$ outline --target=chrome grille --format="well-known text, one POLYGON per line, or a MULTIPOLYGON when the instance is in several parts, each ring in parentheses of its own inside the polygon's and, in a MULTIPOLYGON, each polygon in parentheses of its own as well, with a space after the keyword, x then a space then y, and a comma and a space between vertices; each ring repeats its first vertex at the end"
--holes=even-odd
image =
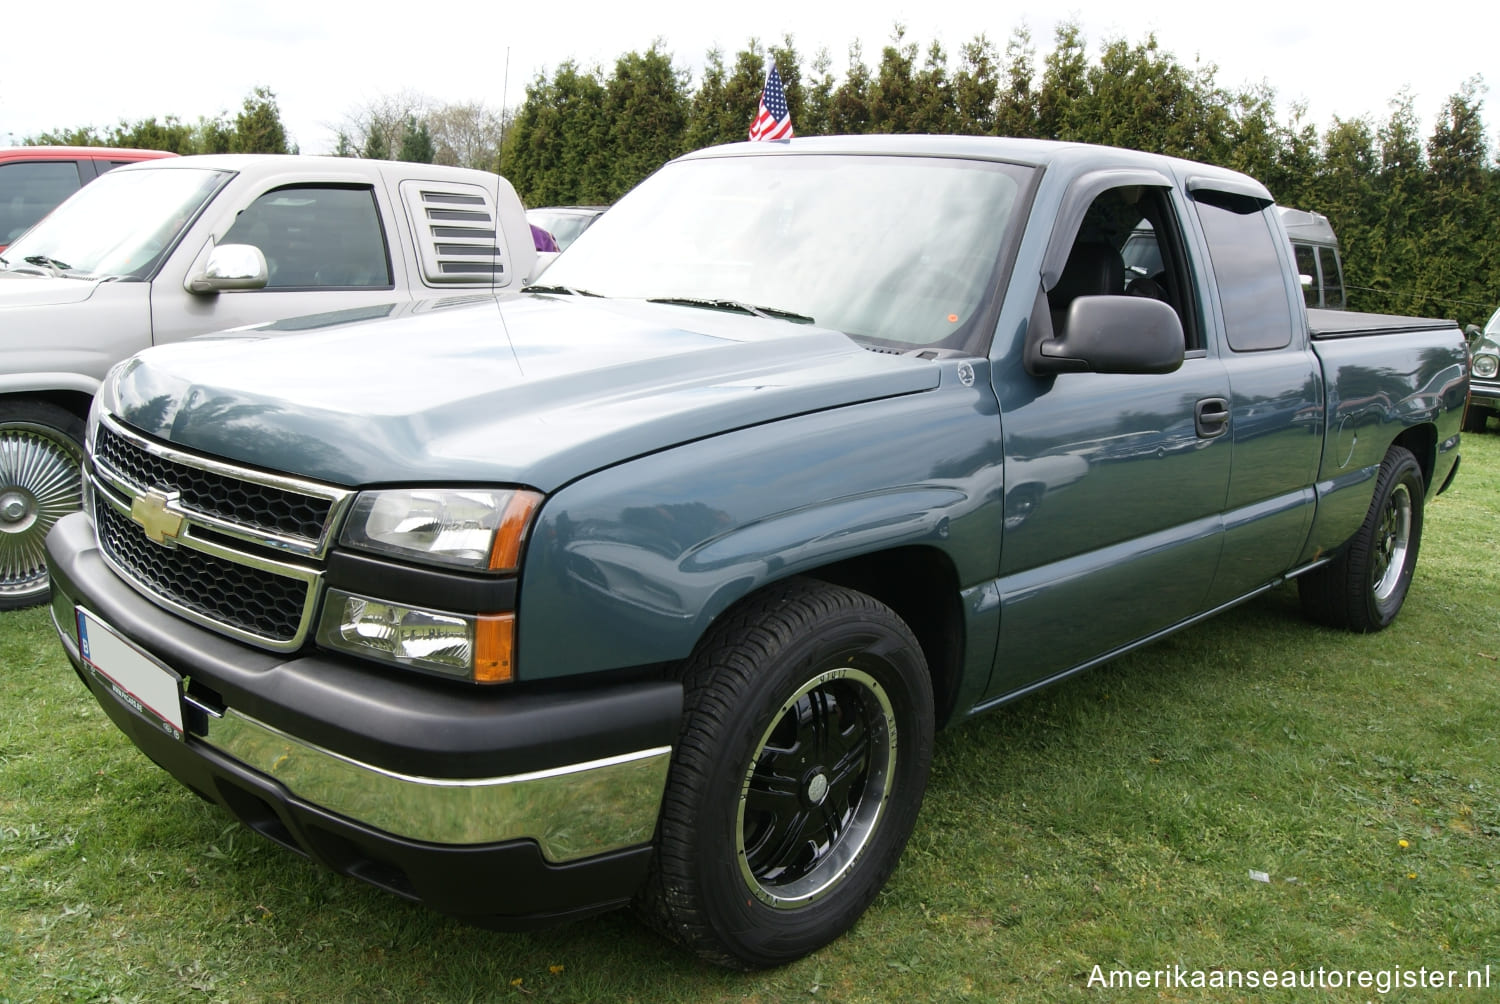
POLYGON ((149 439, 104 414, 91 431, 89 495, 101 549, 110 566, 150 600, 186 618, 234 638, 277 651, 293 651, 306 641, 319 597, 324 557, 336 522, 354 494, 346 489, 228 463, 149 439))
POLYGON ((298 641, 309 596, 309 583, 182 546, 169 548, 151 542, 134 521, 117 511, 101 493, 95 492, 94 516, 100 545, 121 571, 155 598, 164 599, 215 626, 222 625, 282 646, 298 641))
POLYGON ((95 463, 102 463, 137 488, 179 492, 179 505, 184 509, 255 530, 314 542, 321 540, 333 506, 333 499, 310 496, 194 465, 154 452, 101 424, 93 446, 95 463))

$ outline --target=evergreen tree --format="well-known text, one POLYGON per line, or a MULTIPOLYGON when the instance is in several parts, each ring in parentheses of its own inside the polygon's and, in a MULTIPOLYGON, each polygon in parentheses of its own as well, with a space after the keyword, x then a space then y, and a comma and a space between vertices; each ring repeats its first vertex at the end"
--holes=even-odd
POLYGON ((295 151, 295 147, 290 147, 273 92, 267 87, 257 87, 245 98, 241 112, 234 118, 234 128, 229 138, 228 151, 238 153, 265 153, 284 154, 295 151))
POLYGON ((950 89, 952 114, 951 126, 953 131, 961 134, 984 135, 995 133, 997 126, 997 105, 999 94, 998 54, 985 35, 981 34, 963 46, 960 52, 959 68, 954 75, 950 89))
POLYGON ((856 41, 850 45, 848 52, 848 67, 843 81, 833 93, 829 111, 830 132, 834 134, 863 134, 871 131, 871 116, 870 97, 872 86, 870 71, 863 61, 861 45, 856 41))
POLYGON ((1497 292, 1497 257, 1493 246, 1500 215, 1494 204, 1497 192, 1492 171, 1487 170, 1487 146, 1482 121, 1481 81, 1471 77, 1446 102, 1426 147, 1431 199, 1418 240, 1417 284, 1430 299, 1425 313, 1458 318, 1461 322, 1482 324, 1491 312, 1497 292))
MULTIPOLYGON (((722 50, 715 48, 708 53, 703 82, 690 100, 688 124, 684 134, 684 149, 697 149, 746 139, 749 126, 756 114, 765 71, 764 57, 756 40, 752 38, 747 47, 736 55, 734 72, 729 73, 724 66, 722 50)), ((794 128, 801 132, 801 124, 793 117, 794 128)))
POLYGON ((608 177, 607 196, 612 201, 674 157, 684 152, 690 102, 687 73, 674 65, 670 54, 662 50, 660 40, 656 40, 645 53, 632 52, 620 58, 605 88, 605 111, 608 124, 611 170, 608 177))
POLYGON ((905 41, 905 27, 898 24, 892 29, 891 44, 884 46, 874 81, 868 92, 869 133, 903 133, 916 131, 912 126, 916 96, 915 92, 914 67, 917 54, 917 44, 905 41))
POLYGON ((1004 79, 998 91, 993 132, 997 135, 1029 138, 1042 136, 1039 114, 1039 97, 1033 90, 1036 55, 1029 30, 1022 26, 1012 32, 1005 50, 1004 79))
POLYGON ((1120 38, 1105 45, 1098 63, 1087 71, 1093 113, 1086 134, 1090 141, 1190 158, 1199 154, 1201 126, 1199 81, 1171 55, 1161 51, 1154 34, 1148 34, 1144 42, 1132 45, 1120 38))
POLYGON ((540 74, 528 88, 526 99, 518 113, 501 156, 501 171, 517 189, 527 205, 545 205, 610 202, 614 196, 611 157, 610 130, 605 111, 605 89, 600 70, 583 72, 570 60, 561 65, 550 80, 540 74))
POLYGON ((425 121, 419 122, 414 115, 408 117, 397 160, 414 163, 432 163, 434 158, 434 143, 425 121))
POLYGON ((831 58, 826 48, 822 48, 816 55, 811 66, 812 73, 811 84, 806 90, 800 119, 794 119, 794 126, 798 134, 805 136, 828 135, 834 132, 831 117, 834 89, 834 81, 831 71, 831 58))
POLYGON ((365 159, 380 160, 389 160, 391 154, 390 147, 384 131, 373 130, 368 133, 360 150, 360 156, 365 159))
POLYGON ((1363 289, 1371 286, 1374 281, 1370 271, 1374 236, 1380 224, 1374 188, 1378 160, 1373 129, 1365 119, 1341 120, 1336 118, 1323 137, 1321 158, 1311 188, 1305 192, 1306 206, 1326 214, 1339 239, 1342 255, 1347 306, 1351 309, 1363 309, 1363 289))
POLYGON ((1086 48, 1080 27, 1076 22, 1068 21, 1058 25, 1055 34, 1055 49, 1045 57, 1041 86, 1037 98, 1037 127, 1040 136, 1061 140, 1087 141, 1098 127, 1098 118, 1091 107, 1086 48))
POLYGON ((218 154, 230 152, 233 133, 223 117, 211 119, 202 116, 193 130, 191 142, 193 152, 203 154, 218 154))
POLYGON ((1391 102, 1391 114, 1376 136, 1380 147, 1380 166, 1374 180, 1374 199, 1381 217, 1371 236, 1370 257, 1367 261, 1372 287, 1363 301, 1365 309, 1393 313, 1415 313, 1421 311, 1428 296, 1419 289, 1413 275, 1421 230, 1425 224, 1421 211, 1428 202, 1428 184, 1413 96, 1404 88, 1391 102))

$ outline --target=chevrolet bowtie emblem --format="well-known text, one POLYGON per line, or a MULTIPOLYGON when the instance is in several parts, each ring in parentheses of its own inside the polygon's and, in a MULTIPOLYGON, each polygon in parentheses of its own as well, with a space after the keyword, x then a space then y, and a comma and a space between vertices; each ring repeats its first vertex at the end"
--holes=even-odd
POLYGON ((176 491, 168 495, 155 491, 151 491, 134 499, 131 506, 131 519, 141 526, 148 538, 159 544, 174 545, 184 523, 184 516, 167 508, 179 497, 176 491))

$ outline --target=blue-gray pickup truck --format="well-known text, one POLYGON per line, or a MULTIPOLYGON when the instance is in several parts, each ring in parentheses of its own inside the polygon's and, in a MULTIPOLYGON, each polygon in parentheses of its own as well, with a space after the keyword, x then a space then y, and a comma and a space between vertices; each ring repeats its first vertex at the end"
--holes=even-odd
POLYGON ((1464 339, 1454 323, 1307 309, 1287 236, 1263 185, 1231 171, 1132 151, 1034 141, 916 136, 815 139, 718 147, 673 161, 611 209, 526 291, 403 305, 377 321, 337 313, 145 350, 110 371, 88 420, 85 511, 59 520, 47 541, 56 629, 79 676, 111 718, 153 761, 266 837, 334 869, 473 922, 511 927, 627 905, 702 956, 736 968, 781 964, 835 939, 858 918, 894 870, 922 803, 936 728, 984 712, 1294 579, 1313 618, 1364 633, 1388 626, 1413 583, 1426 503, 1455 477, 1468 378, 1464 339), (1153 239, 1150 275, 1122 265, 1122 246, 1153 239))

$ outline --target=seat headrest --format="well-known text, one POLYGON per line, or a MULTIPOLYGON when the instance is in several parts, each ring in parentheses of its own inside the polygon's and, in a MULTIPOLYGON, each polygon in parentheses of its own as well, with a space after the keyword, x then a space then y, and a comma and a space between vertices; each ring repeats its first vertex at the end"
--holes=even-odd
POLYGON ((1122 257, 1110 244, 1100 241, 1084 241, 1074 245, 1060 278, 1048 295, 1055 309, 1064 306, 1076 297, 1084 295, 1119 294, 1124 293, 1124 269, 1122 257))

